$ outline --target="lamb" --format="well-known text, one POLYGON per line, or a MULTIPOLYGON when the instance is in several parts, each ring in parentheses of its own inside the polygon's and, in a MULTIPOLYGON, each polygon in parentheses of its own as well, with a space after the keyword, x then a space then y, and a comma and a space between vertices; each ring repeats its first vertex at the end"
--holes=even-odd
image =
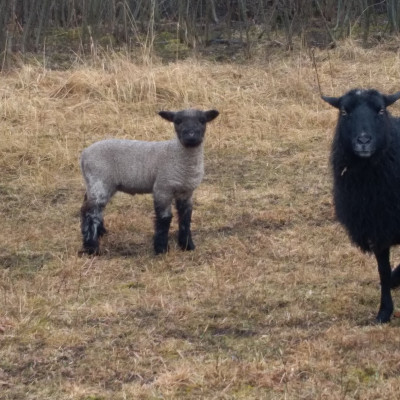
POLYGON ((132 194, 153 193, 155 220, 154 249, 156 254, 166 253, 168 249, 168 233, 172 217, 171 204, 174 199, 179 219, 178 244, 182 250, 195 250, 191 234, 192 198, 193 192, 201 182, 204 174, 203 149, 206 124, 216 118, 220 113, 216 110, 200 111, 193 108, 179 111, 160 111, 159 116, 173 123, 178 137, 171 140, 151 142, 144 141, 112 139, 97 142, 84 149, 81 156, 81 168, 86 186, 86 192, 81 210, 81 230, 83 238, 83 252, 90 254, 99 254, 99 238, 106 232, 102 214, 105 207, 113 195, 118 191, 132 194))
POLYGON ((400 244, 400 119, 390 115, 386 109, 400 98, 400 92, 390 95, 385 95, 376 90, 353 89, 340 97, 321 97, 328 103, 339 110, 337 125, 331 151, 331 162, 333 173, 333 196, 337 220, 345 227, 352 242, 364 252, 373 253, 377 261, 381 287, 380 307, 376 319, 379 324, 389 322, 394 308, 390 290, 400 285, 400 265, 392 271, 389 258, 391 246, 400 244))

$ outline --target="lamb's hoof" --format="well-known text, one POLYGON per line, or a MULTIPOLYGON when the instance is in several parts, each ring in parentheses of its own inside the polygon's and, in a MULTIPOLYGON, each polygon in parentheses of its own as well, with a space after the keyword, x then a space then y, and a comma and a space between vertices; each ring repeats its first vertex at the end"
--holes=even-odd
POLYGON ((195 250, 195 246, 196 247, 193 242, 187 242, 189 243, 180 244, 180 248, 184 251, 191 251, 195 250))
POLYGON ((183 251, 190 251, 195 250, 196 245, 195 247, 190 235, 188 238, 185 234, 185 237, 178 238, 178 242, 180 247, 183 251))
POLYGON ((388 310, 380 310, 376 318, 376 321, 378 324, 389 323, 390 321, 393 310, 392 311, 388 310))
POLYGON ((154 245, 154 249, 155 255, 165 254, 168 253, 169 249, 169 246, 167 245, 162 245, 155 243, 154 245))
POLYGON ((391 277, 391 289, 398 288, 396 287, 400 286, 400 265, 399 265, 394 269, 392 270, 391 277))
POLYGON ((155 249, 155 254, 156 256, 159 255, 168 253, 168 248, 166 249, 155 249))
POLYGON ((99 246, 90 246, 84 245, 83 247, 78 253, 79 256, 87 255, 92 256, 96 256, 100 254, 100 251, 99 246))
POLYGON ((160 234, 156 233, 153 240, 154 251, 156 255, 163 254, 167 253, 169 249, 168 242, 168 236, 163 234, 160 234))

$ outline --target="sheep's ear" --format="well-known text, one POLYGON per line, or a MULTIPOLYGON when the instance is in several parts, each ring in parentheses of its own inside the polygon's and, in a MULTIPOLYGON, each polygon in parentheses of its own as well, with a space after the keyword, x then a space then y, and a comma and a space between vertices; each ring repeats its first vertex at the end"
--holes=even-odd
POLYGON ((384 97, 385 107, 387 107, 391 105, 395 102, 400 98, 400 92, 398 92, 392 95, 386 95, 382 96, 384 97))
POLYGON ((332 106, 336 108, 340 108, 340 103, 341 97, 335 97, 321 96, 321 98, 332 106))
POLYGON ((217 110, 213 109, 214 110, 209 110, 205 112, 204 112, 206 119, 207 122, 209 122, 215 119, 219 114, 219 112, 217 110))
POLYGON ((175 112, 169 111, 160 111, 158 114, 163 118, 171 122, 174 122, 175 112))

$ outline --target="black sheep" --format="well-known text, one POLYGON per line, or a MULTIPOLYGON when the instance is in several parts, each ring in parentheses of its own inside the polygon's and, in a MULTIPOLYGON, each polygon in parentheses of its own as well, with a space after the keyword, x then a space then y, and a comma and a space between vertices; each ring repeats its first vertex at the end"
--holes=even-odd
POLYGON ((331 153, 331 161, 333 172, 333 190, 334 204, 337 218, 345 227, 352 241, 364 252, 373 252, 377 260, 381 286, 381 301, 379 311, 376 318, 379 323, 389 322, 393 311, 393 303, 390 289, 400 285, 400 264, 392 273, 389 258, 391 245, 400 244, 400 119, 392 117, 386 108, 400 98, 400 92, 392 95, 384 95, 375 90, 366 90, 354 89, 340 97, 322 97, 327 103, 340 110, 331 153))

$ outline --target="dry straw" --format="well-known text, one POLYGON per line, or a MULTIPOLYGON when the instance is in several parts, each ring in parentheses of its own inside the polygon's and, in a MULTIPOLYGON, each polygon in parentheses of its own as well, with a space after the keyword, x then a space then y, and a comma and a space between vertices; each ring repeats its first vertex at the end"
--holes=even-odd
MULTIPOLYGON (((2 76, 0 83, 0 212, 3 220, 0 235, 0 390, 2 398, 87 399, 213 398, 218 399, 295 399, 394 398, 399 389, 399 342, 396 318, 389 326, 371 326, 379 293, 374 261, 351 246, 342 229, 334 222, 328 156, 336 114, 320 101, 312 60, 305 51, 241 65, 208 63, 191 60, 168 64, 136 64, 122 55, 97 56, 97 63, 82 65, 66 71, 53 71, 29 65, 2 76), (116 196, 107 211, 106 222, 109 232, 102 244, 105 253, 93 259, 76 256, 80 248, 79 209, 84 192, 78 165, 79 152, 90 143, 108 137, 160 140, 172 137, 173 129, 155 114, 159 109, 178 109, 186 107, 217 108, 222 116, 208 127, 206 142, 206 178, 196 193, 193 229, 197 251, 183 254, 172 239, 170 254, 155 258, 149 246, 153 229, 151 197, 116 196)), ((348 41, 329 53, 317 50, 315 54, 322 90, 326 95, 338 95, 352 87, 374 87, 388 93, 399 90, 399 54, 383 48, 363 49, 348 41)), ((177 234, 174 220, 171 235, 177 234)))

